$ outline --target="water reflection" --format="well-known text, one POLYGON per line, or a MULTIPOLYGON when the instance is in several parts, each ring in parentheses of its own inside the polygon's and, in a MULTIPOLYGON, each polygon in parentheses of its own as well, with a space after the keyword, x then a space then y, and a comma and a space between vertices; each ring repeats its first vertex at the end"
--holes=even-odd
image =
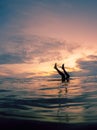
POLYGON ((63 120, 68 123, 69 122, 69 117, 67 112, 66 109, 68 108, 68 106, 66 106, 66 102, 64 102, 64 105, 62 100, 66 101, 64 99, 67 99, 68 98, 68 85, 70 84, 67 82, 61 84, 61 86, 60 85, 58 90, 59 105, 58 105, 57 115, 59 122, 63 122, 63 120), (64 106, 65 105, 65 106, 64 106))
POLYGON ((57 122, 66 122, 71 123, 86 122, 97 121, 97 93, 97 78, 91 77, 87 77, 83 78, 75 78, 70 80, 70 82, 61 83, 61 81, 56 79, 49 79, 51 80, 45 79, 40 80, 26 79, 2 79, 2 81, 0 85, 0 114, 5 113, 3 115, 13 116, 24 117, 30 117, 31 119, 57 122))

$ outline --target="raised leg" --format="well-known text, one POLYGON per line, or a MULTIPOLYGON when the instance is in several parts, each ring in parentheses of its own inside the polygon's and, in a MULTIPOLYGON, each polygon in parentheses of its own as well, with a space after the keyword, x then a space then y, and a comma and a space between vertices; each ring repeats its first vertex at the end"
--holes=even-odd
POLYGON ((64 65, 63 63, 62 68, 66 76, 66 79, 69 79, 70 77, 70 76, 65 69, 64 65))
POLYGON ((65 77, 64 73, 60 71, 57 67, 57 66, 56 62, 54 67, 61 76, 62 78, 62 82, 65 81, 65 77))

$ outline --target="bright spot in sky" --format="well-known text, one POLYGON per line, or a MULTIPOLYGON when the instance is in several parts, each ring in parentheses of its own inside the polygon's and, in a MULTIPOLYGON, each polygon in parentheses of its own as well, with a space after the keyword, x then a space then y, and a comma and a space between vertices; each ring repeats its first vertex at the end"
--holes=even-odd
POLYGON ((67 70, 73 74, 71 75, 79 75, 79 71, 81 75, 96 75, 97 69, 96 63, 97 57, 97 2, 93 0, 84 1, 80 0, 76 1, 66 0, 51 0, 53 1, 47 0, 48 1, 40 0, 42 1, 36 0, 21 0, 11 1, 13 0, 5 1, 1 0, 0 2, 1 8, 2 6, 0 13, 1 15, 0 28, 0 76, 18 76, 20 77, 25 76, 29 77, 30 76, 39 76, 52 75, 56 73, 53 67, 56 62, 59 67, 64 63, 67 70), (86 60, 88 57, 88 61, 86 60))

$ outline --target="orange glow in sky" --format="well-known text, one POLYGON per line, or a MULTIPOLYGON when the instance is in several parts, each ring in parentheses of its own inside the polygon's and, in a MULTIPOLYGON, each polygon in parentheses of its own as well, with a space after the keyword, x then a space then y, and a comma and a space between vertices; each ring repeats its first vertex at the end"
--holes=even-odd
MULTIPOLYGON (((6 13, 2 14, 2 22, 0 23, 1 27, 0 34, 0 64, 1 70, 0 75, 2 76, 6 75, 19 76, 33 75, 32 76, 50 75, 55 72, 53 67, 56 62, 60 67, 64 62, 66 69, 70 72, 79 71, 84 69, 89 67, 84 66, 83 62, 87 59, 88 56, 97 57, 97 18, 95 14, 97 14, 97 10, 95 5, 91 6, 91 2, 87 3, 83 2, 77 2, 79 1, 74 2, 62 0, 58 1, 55 3, 52 1, 39 1, 34 1, 20 4, 19 2, 13 3, 9 3, 9 6, 4 9, 6 13), (7 17, 8 19, 7 21, 3 21, 7 17), (76 61, 80 60, 80 62, 76 61)), ((89 62, 92 60, 92 67, 95 62, 90 57, 89 62)))

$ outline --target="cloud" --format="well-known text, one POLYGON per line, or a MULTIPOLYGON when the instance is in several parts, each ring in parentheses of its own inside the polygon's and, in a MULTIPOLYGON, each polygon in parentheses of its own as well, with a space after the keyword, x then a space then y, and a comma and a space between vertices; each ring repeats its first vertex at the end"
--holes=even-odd
POLYGON ((30 36, 16 35, 18 36, 13 36, 6 40, 0 44, 0 64, 7 64, 24 63, 33 63, 37 61, 38 63, 59 60, 63 60, 61 59, 65 58, 72 53, 78 48, 79 48, 79 44, 78 46, 74 44, 66 42, 67 41, 59 41, 55 39, 51 38, 42 37, 34 35, 30 36), (63 55, 64 52, 64 57, 63 55))
POLYGON ((97 75, 97 55, 88 55, 87 57, 79 59, 78 61, 77 59, 77 64, 80 69, 81 69, 79 73, 78 71, 78 75, 84 75, 82 76, 88 75, 89 76, 93 75, 97 75))
MULTIPOLYGON (((7 66, 7 64, 27 64, 35 66, 47 62, 47 66, 49 61, 51 63, 58 61, 58 64, 62 59, 62 62, 66 62, 66 66, 67 65, 75 67, 75 62, 78 58, 82 57, 87 56, 91 54, 97 53, 97 47, 96 43, 97 39, 96 37, 97 31, 96 26, 97 20, 92 17, 91 19, 90 15, 88 21, 86 16, 85 18, 80 7, 79 10, 76 2, 75 2, 60 0, 40 0, 15 0, 17 1, 9 0, 1 0, 0 3, 0 14, 1 18, 0 23, 0 68, 1 66, 2 65, 7 66), (66 42, 68 41, 75 41, 73 42, 66 42)), ((87 66, 89 61, 94 62, 96 59, 96 55, 91 55, 91 56, 86 58, 90 59, 86 61, 86 59, 81 59, 77 62, 81 70, 85 71, 84 61, 87 66)), ((81 8, 83 6, 83 1, 80 5, 81 8)), ((86 4, 85 6, 84 5, 86 11, 86 4)), ((91 71, 89 70, 85 69, 88 71, 91 71)))
POLYGON ((87 59, 90 59, 94 61, 96 60, 97 62, 97 55, 91 55, 87 56, 87 59))
POLYGON ((23 63, 23 58, 22 57, 17 55, 18 54, 14 54, 10 53, 12 54, 1 54, 0 57, 0 64, 10 64, 23 63))

